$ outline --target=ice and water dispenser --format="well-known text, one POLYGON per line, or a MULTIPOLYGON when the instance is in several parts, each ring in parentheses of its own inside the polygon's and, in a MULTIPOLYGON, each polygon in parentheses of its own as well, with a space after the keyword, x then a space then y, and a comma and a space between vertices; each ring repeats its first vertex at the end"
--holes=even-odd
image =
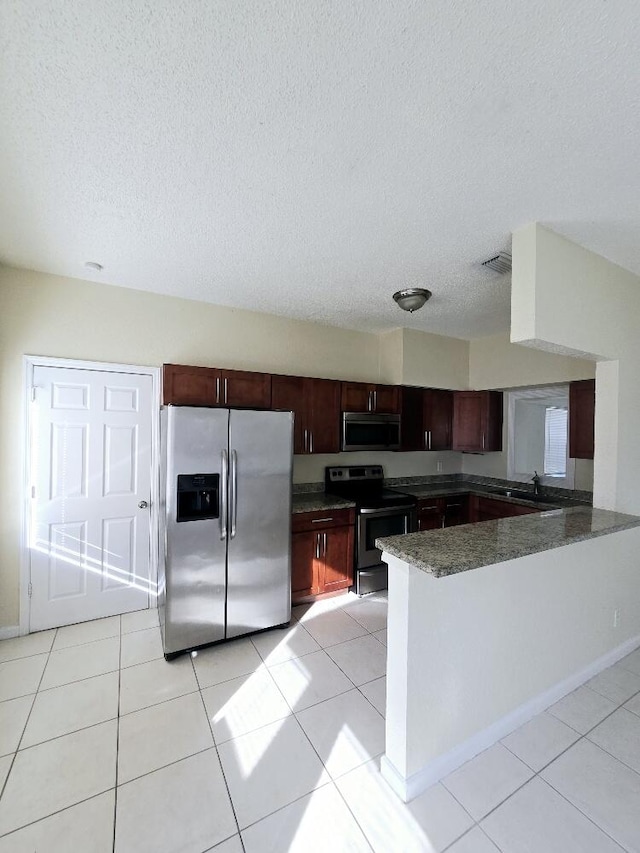
POLYGON ((196 474, 194 475, 177 475, 177 522, 184 522, 207 519, 214 519, 219 517, 219 496, 220 474, 196 474))

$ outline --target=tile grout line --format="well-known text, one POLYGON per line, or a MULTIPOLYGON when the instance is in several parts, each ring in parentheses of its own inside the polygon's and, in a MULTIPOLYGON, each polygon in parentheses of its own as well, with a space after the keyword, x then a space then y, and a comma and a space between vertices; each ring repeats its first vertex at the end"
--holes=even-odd
POLYGON ((119 652, 118 685, 117 720, 116 731, 116 753, 114 793, 113 822, 113 840, 112 847, 113 853, 115 853, 116 839, 117 806, 118 800, 118 780, 119 758, 120 717, 121 685, 122 638, 122 616, 120 615, 119 652))
MULTIPOLYGON (((33 710, 43 678, 49 662, 55 640, 57 635, 58 629, 56 628, 49 651, 47 654, 47 659, 44 666, 35 691, 33 697, 30 708, 15 751, 14 751, 10 765, 0 792, 0 800, 2 799, 10 778, 25 732, 32 714, 33 710)), ((18 699, 23 697, 14 697, 18 699)))
POLYGON ((4 839, 31 826, 42 822, 48 819, 71 809, 77 806, 98 798, 115 789, 113 788, 107 788, 80 800, 63 807, 27 823, 0 835, 0 839, 4 839))
POLYGON ((212 726, 203 696, 194 661, 194 657, 190 653, 190 661, 198 689, 199 694, 211 736, 214 750, 215 749, 218 762, 229 800, 237 830, 243 852, 245 851, 244 843, 240 831, 239 823, 235 807, 220 755, 217 742, 213 732, 212 726))

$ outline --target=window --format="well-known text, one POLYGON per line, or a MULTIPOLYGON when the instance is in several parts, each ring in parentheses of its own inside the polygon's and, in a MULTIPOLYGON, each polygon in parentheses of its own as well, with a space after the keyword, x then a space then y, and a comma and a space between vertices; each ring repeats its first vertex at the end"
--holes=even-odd
POLYGON ((556 477, 566 477, 567 459, 568 413, 567 407, 553 406, 547 406, 545 412, 544 475, 556 477))
POLYGON ((573 489, 575 462, 568 457, 568 386, 554 386, 552 387, 522 389, 508 393, 508 478, 516 481, 529 482, 537 470, 543 483, 573 489))

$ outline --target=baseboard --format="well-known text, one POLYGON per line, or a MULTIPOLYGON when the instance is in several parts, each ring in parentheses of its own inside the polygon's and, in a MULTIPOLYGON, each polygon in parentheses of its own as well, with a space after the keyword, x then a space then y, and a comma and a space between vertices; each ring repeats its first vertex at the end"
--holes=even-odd
POLYGON ((422 769, 408 777, 404 777, 386 755, 381 758, 381 772, 386 781, 404 802, 408 802, 455 770, 463 764, 503 738, 605 669, 617 662, 640 646, 640 635, 636 635, 582 669, 542 693, 537 695, 491 725, 461 743, 453 749, 425 765, 422 769))
POLYGON ((20 630, 18 625, 14 626, 10 626, 0 627, 0 640, 9 639, 20 636, 20 630))

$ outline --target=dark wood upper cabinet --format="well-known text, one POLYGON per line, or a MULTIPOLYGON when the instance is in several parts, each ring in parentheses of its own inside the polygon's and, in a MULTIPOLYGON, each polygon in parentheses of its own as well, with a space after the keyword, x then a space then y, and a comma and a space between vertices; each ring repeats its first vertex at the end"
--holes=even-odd
POLYGON ((270 374, 244 371, 226 370, 220 370, 220 400, 218 405, 223 406, 262 409, 271 409, 272 378, 270 374))
POLYGON ((291 410, 294 414, 294 454, 302 454, 307 452, 306 445, 306 427, 307 407, 305 397, 305 384, 307 380, 302 377, 274 375, 272 379, 272 407, 276 410, 291 410))
POLYGON ((418 450, 451 450, 452 436, 453 392, 448 390, 405 387, 400 388, 402 424, 402 449, 407 451, 418 450))
POLYGON ((400 388, 396 386, 362 383, 342 382, 341 403, 342 412, 371 412, 395 414, 400 413, 400 388))
POLYGON ((169 364, 164 364, 163 369, 163 404, 202 406, 215 406, 217 398, 216 393, 220 383, 215 381, 218 376, 218 371, 208 368, 169 364))
POLYGON ((453 396, 453 407, 452 450, 479 452, 501 451, 502 444, 503 393, 496 391, 454 391, 453 396))
POLYGON ((437 451, 448 450, 452 449, 453 391, 437 389, 426 389, 424 393, 423 404, 425 440, 427 450, 437 451))
POLYGON ((569 388, 569 456, 573 458, 594 459, 594 427, 595 405, 595 379, 571 382, 569 388))
POLYGON ((163 404, 266 409, 271 408, 271 374, 168 364, 163 365, 163 404))
POLYGON ((340 399, 341 383, 337 381, 311 378, 273 375, 272 380, 272 408, 294 411, 294 454, 325 453, 337 453, 340 448, 340 399))
POLYGON ((331 380, 311 378, 307 380, 307 394, 309 421, 311 453, 337 453, 340 449, 340 414, 341 382, 331 380))

